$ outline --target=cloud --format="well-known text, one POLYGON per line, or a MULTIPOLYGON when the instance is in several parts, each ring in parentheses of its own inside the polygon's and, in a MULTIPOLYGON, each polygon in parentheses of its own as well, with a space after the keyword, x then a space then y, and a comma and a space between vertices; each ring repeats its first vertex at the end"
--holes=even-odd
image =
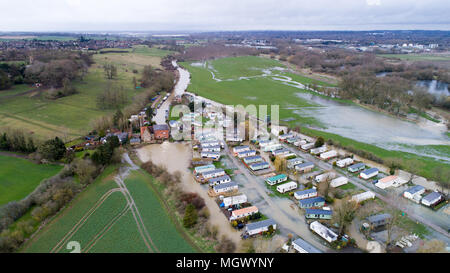
POLYGON ((381 0, 366 0, 367 4, 367 5, 372 6, 380 6, 381 4, 381 0))

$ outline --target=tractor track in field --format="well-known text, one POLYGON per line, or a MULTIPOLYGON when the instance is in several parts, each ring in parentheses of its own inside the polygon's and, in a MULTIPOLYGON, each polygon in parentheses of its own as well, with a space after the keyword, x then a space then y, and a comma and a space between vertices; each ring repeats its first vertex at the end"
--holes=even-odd
POLYGON ((67 232, 65 236, 60 240, 50 252, 52 253, 59 252, 61 249, 70 238, 85 224, 88 219, 107 199, 107 198, 115 192, 122 191, 122 189, 118 188, 114 188, 105 193, 89 211, 85 213, 81 219, 73 226, 71 230, 67 232))

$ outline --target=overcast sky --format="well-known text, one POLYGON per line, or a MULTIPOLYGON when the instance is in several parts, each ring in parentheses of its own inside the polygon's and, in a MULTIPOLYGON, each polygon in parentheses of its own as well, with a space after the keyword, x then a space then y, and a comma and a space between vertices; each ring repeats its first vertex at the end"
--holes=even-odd
POLYGON ((0 0, 0 31, 148 31, 163 30, 181 31, 222 30, 343 30, 410 29, 433 29, 450 30, 450 0, 0 0))

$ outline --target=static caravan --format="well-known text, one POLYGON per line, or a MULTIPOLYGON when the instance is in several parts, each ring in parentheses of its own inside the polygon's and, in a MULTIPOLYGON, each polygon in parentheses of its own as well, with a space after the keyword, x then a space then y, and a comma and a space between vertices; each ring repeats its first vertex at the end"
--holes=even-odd
POLYGON ((248 165, 248 164, 255 163, 263 161, 262 157, 260 156, 249 156, 251 157, 247 157, 243 159, 244 163, 248 165))
POLYGON ((306 151, 311 149, 315 147, 315 143, 309 143, 301 145, 301 149, 306 151))
POLYGON ((297 165, 302 163, 303 162, 302 159, 297 157, 297 158, 290 159, 286 161, 286 164, 287 168, 293 168, 297 165))
POLYGON ((221 176, 209 179, 209 184, 211 187, 214 186, 225 183, 227 183, 231 182, 231 178, 227 175, 223 175, 225 176, 221 176))
POLYGON ((289 182, 282 184, 278 186, 277 187, 277 191, 281 193, 285 193, 295 189, 297 189, 298 186, 296 182, 292 181, 290 182, 289 182))
POLYGON ((348 167, 348 171, 352 173, 354 173, 365 169, 366 165, 363 163, 358 163, 353 165, 352 165, 348 167))
POLYGON ((388 222, 392 217, 390 214, 386 213, 384 214, 380 214, 371 216, 367 218, 367 219, 369 223, 372 228, 375 228, 386 225, 388 222))
POLYGON ((245 229, 245 233, 251 236, 262 233, 263 232, 268 231, 270 226, 272 226, 275 231, 277 226, 277 225, 275 221, 271 219, 261 221, 252 223, 246 225, 245 229))
POLYGON ((280 175, 273 176, 266 179, 266 182, 270 185, 272 186, 283 182, 287 181, 288 178, 287 175, 283 174, 278 174, 280 175))
POLYGON ((287 138, 286 141, 287 143, 291 144, 295 143, 298 139, 299 138, 293 137, 291 138, 287 138))
POLYGON ((284 141, 282 140, 287 140, 288 138, 292 138, 293 136, 293 134, 291 133, 287 133, 289 134, 284 134, 279 136, 278 139, 284 141))
POLYGON ((214 170, 215 168, 216 167, 212 164, 208 164, 210 165, 199 166, 194 168, 194 174, 201 174, 205 172, 214 170))
POLYGON ((237 156, 240 158, 246 158, 244 157, 254 156, 256 155, 256 151, 254 150, 245 150, 247 151, 238 152, 237 156))
POLYGON ((359 203, 360 202, 370 199, 374 199, 375 198, 375 194, 373 192, 369 191, 358 194, 354 195, 353 195, 351 200, 359 203))
POLYGON ((425 188, 423 186, 419 185, 414 185, 416 186, 411 187, 404 192, 403 195, 404 197, 415 201, 415 200, 419 199, 420 200, 421 195, 425 192, 425 188))
POLYGON ((298 191, 294 193, 294 197, 298 200, 300 200, 315 197, 318 195, 317 190, 314 188, 310 189, 304 190, 301 191, 298 191))
POLYGON ((377 168, 372 168, 365 170, 360 173, 360 177, 367 180, 368 179, 369 179, 378 175, 379 171, 377 168))
POLYGON ((211 146, 203 148, 202 149, 203 152, 220 152, 221 150, 221 146, 219 145, 215 146, 211 146))
POLYGON ((290 153, 290 151, 289 150, 285 148, 283 148, 276 150, 272 151, 273 156, 280 156, 285 155, 290 153))
POLYGON ((310 171, 314 168, 314 164, 311 162, 304 162, 306 163, 302 163, 295 166, 295 169, 300 172, 304 172, 305 173, 310 171))
POLYGON ((292 242, 292 244, 293 248, 299 253, 321 253, 321 251, 314 247, 313 246, 302 239, 300 238, 299 238, 292 242))
POLYGON ((227 208, 233 205, 236 205, 246 203, 248 200, 246 195, 244 194, 240 195, 236 195, 236 196, 225 197, 222 201, 221 207, 222 206, 226 208, 227 208))
POLYGON ((337 240, 338 239, 338 235, 334 232, 328 228, 317 221, 315 221, 310 224, 310 229, 320 236, 328 242, 330 243, 337 240))
POLYGON ((441 200, 442 196, 439 192, 433 192, 427 195, 422 198, 421 203, 426 206, 432 206, 436 204, 441 200))
POLYGON ((314 155, 317 155, 323 153, 327 151, 327 147, 325 146, 320 146, 322 147, 315 148, 310 150, 310 153, 314 155))
POLYGON ((377 186, 378 188, 385 189, 391 187, 397 187, 406 183, 408 182, 404 179, 400 177, 393 175, 392 176, 388 176, 378 180, 378 182, 374 185, 377 186))
POLYGON ((226 175, 225 171, 222 169, 215 169, 215 170, 204 172, 202 175, 204 179, 209 179, 226 175))
POLYGON ((230 182, 228 183, 220 184, 216 186, 213 187, 213 189, 216 194, 220 194, 238 190, 238 184, 234 182, 230 182))
POLYGON ((257 207, 255 206, 252 206, 248 207, 232 211, 231 215, 229 219, 231 221, 243 218, 249 216, 250 216, 259 212, 257 207))
POLYGON ((331 210, 315 209, 306 209, 305 216, 308 219, 321 219, 328 220, 332 219, 332 212, 331 210))
POLYGON ((297 147, 299 147, 307 143, 305 140, 296 140, 298 141, 294 142, 294 145, 297 147))
POLYGON ((271 152, 275 150, 277 150, 282 148, 284 147, 280 144, 271 144, 273 145, 269 145, 262 148, 262 151, 265 152, 271 152))
POLYGON ((280 144, 277 141, 273 140, 263 140, 259 142, 259 147, 262 148, 269 146, 275 145, 276 144, 280 144))
POLYGON ((351 158, 347 158, 340 160, 336 162, 336 165, 341 168, 343 168, 351 164, 353 164, 354 160, 351 158))
POLYGON ((219 160, 220 158, 220 153, 218 152, 203 152, 203 150, 201 153, 201 157, 204 158, 211 158, 215 160, 219 160))
POLYGON ((245 145, 243 146, 237 146, 233 148, 233 152, 234 154, 238 154, 238 153, 250 150, 249 146, 245 145))
POLYGON ((323 153, 320 154, 320 158, 323 160, 327 160, 333 158, 337 156, 337 151, 333 150, 323 153))
POLYGON ((249 165, 249 168, 253 171, 257 171, 265 169, 268 169, 270 167, 269 163, 265 162, 257 162, 259 163, 254 163, 249 165))
POLYGON ((336 177, 336 173, 332 172, 326 172, 328 173, 324 173, 316 176, 315 178, 315 182, 319 183, 327 180, 328 179, 334 179, 336 177))
POLYGON ((348 183, 348 178, 344 177, 339 177, 334 179, 330 182, 330 186, 334 188, 339 187, 348 183))
POLYGON ((200 145, 202 149, 208 147, 216 146, 220 146, 220 141, 216 140, 211 140, 213 141, 202 141, 201 140, 200 145))
POLYGON ((323 207, 325 204, 325 199, 322 197, 315 197, 313 198, 309 198, 300 200, 299 203, 300 208, 306 208, 319 207, 323 207))

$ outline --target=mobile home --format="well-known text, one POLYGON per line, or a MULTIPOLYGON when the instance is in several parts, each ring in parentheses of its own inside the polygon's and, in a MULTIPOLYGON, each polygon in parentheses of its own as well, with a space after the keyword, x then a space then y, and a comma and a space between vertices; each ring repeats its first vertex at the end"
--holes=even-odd
POLYGON ((221 150, 221 146, 219 145, 215 145, 217 146, 211 146, 205 147, 203 148, 202 146, 202 151, 205 152, 220 152, 221 150))
POLYGON ((260 156, 249 156, 251 157, 246 157, 243 159, 244 163, 248 165, 248 164, 255 163, 263 161, 262 157, 260 156))
POLYGON ((300 200, 299 203, 300 208, 306 208, 319 207, 323 207, 325 204, 325 199, 322 197, 315 197, 313 198, 309 198, 300 200))
POLYGON ((298 200, 300 200, 315 197, 318 195, 317 190, 314 188, 310 189, 304 190, 301 191, 298 191, 294 193, 294 197, 298 200))
POLYGON ((325 181, 328 179, 334 179, 336 177, 336 173, 332 172, 326 172, 328 173, 324 173, 316 176, 315 178, 315 182, 318 183, 325 181))
POLYGON ((379 171, 377 168, 372 168, 365 170, 360 173, 360 177, 367 180, 368 179, 369 179, 378 175, 379 171))
POLYGON ((302 163, 295 166, 295 169, 300 172, 304 172, 305 173, 310 171, 314 168, 314 164, 311 162, 304 162, 306 163, 302 163))
POLYGON ((375 198, 375 194, 374 193, 370 191, 368 191, 358 194, 352 196, 352 201, 358 202, 358 203, 369 199, 373 199, 375 198))
POLYGON ((330 186, 334 188, 339 187, 348 183, 348 178, 344 177, 339 177, 334 179, 333 179, 330 184, 330 186))
POLYGON ((421 203, 426 206, 432 206, 436 204, 441 200, 442 196, 439 192, 433 192, 427 195, 422 198, 421 203))
POLYGON ((311 149, 315 147, 315 143, 307 143, 302 145, 301 144, 301 149, 306 151, 311 149))
POLYGON ((323 160, 327 160, 333 158, 337 156, 337 151, 333 150, 323 153, 320 154, 320 158, 323 160))
POLYGON ((288 178, 287 175, 283 174, 278 174, 280 175, 273 176, 266 179, 266 182, 270 185, 272 186, 283 182, 287 181, 288 178))
POLYGON ((250 150, 249 146, 245 145, 243 146, 237 146, 233 148, 233 152, 234 154, 238 154, 238 153, 250 150))
POLYGON ((321 253, 321 251, 311 245, 302 239, 300 238, 299 238, 292 242, 293 249, 294 248, 297 252, 302 253, 321 253))
POLYGON ((219 160, 220 158, 220 153, 218 152, 203 152, 203 150, 201 153, 201 157, 204 158, 211 158, 215 160, 219 160))
POLYGON ((277 187, 277 191, 281 193, 285 193, 292 190, 297 189, 298 186, 296 182, 292 181, 290 182, 289 182, 282 184, 278 186, 277 187))
POLYGON ((374 185, 378 187, 378 188, 385 189, 391 187, 397 187, 406 183, 408 181, 400 177, 393 175, 391 175, 378 180, 378 182, 374 185))
POLYGON ((328 220, 332 219, 332 212, 331 210, 315 209, 306 209, 305 216, 308 219, 321 219, 328 220))
POLYGON ((277 226, 277 225, 275 221, 271 219, 261 221, 252 223, 246 225, 245 229, 245 233, 251 236, 262 233, 269 230, 269 228, 271 225, 275 231, 277 226))
POLYGON ((223 175, 225 176, 221 176, 209 179, 209 184, 211 187, 214 186, 225 183, 227 183, 231 182, 231 178, 227 175, 223 175))
POLYGON ((310 229, 313 231, 328 242, 330 243, 337 240, 338 239, 338 235, 334 232, 328 228, 317 221, 315 221, 310 224, 310 229))
POLYGON ((403 194, 404 197, 410 199, 414 201, 419 202, 421 198, 421 195, 425 192, 425 188, 423 186, 419 185, 415 185, 415 186, 408 188, 403 194))
POLYGON ((248 200, 246 195, 244 194, 240 195, 236 195, 236 196, 225 197, 222 201, 221 206, 227 208, 233 205, 236 205, 246 203, 248 200))
POLYGON ((327 147, 325 146, 320 146, 322 147, 315 148, 310 150, 310 153, 314 155, 317 155, 323 153, 327 151, 327 147))
POLYGON ((262 151, 265 152, 271 152, 275 150, 277 150, 283 148, 283 146, 282 145, 277 143, 277 144, 268 145, 262 148, 262 151))
POLYGON ((255 206, 250 206, 252 207, 248 207, 232 211, 231 215, 229 219, 231 221, 243 218, 249 216, 250 216, 259 212, 257 207, 255 206))
POLYGON ((297 165, 302 163, 303 162, 302 159, 297 157, 297 158, 290 159, 286 161, 286 164, 287 168, 293 168, 297 165))
POLYGON ((204 179, 209 179, 217 177, 224 176, 226 174, 224 170, 222 169, 216 169, 214 170, 208 171, 203 173, 202 175, 204 179))
POLYGON ((296 140, 298 141, 294 142, 294 145, 297 147, 299 147, 307 143, 305 140, 296 140))
POLYGON ((358 172, 359 171, 364 170, 366 165, 363 163, 359 163, 352 165, 348 167, 348 171, 352 173, 358 172))
POLYGON ((212 164, 208 164, 210 165, 199 166, 194 168, 194 174, 201 174, 205 172, 214 170, 215 168, 216 167, 212 164))
POLYGON ((257 162, 259 163, 254 163, 249 165, 249 168, 253 171, 257 171, 265 169, 268 169, 270 167, 269 163, 265 162, 257 162))
POLYGON ((341 168, 343 168, 351 164, 353 164, 354 160, 351 158, 347 158, 340 160, 336 162, 336 165, 341 168))
POLYGON ((213 191, 217 194, 221 194, 233 191, 237 191, 238 189, 238 184, 234 182, 230 182, 228 183, 220 184, 216 186, 213 187, 213 191))
POLYGON ((279 149, 272 151, 273 156, 279 156, 287 154, 290 152, 289 150, 285 148, 280 148, 282 149, 279 149))
POLYGON ((255 156, 256 155, 256 151, 254 150, 245 150, 247 151, 238 152, 237 155, 239 158, 243 158, 251 156, 255 156))

